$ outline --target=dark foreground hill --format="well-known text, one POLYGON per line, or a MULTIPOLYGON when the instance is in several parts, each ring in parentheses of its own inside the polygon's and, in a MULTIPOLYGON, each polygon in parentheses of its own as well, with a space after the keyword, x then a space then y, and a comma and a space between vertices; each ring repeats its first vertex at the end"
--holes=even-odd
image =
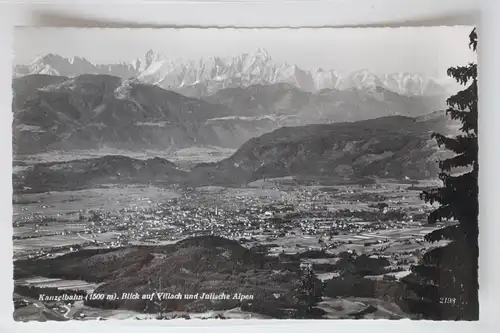
MULTIPOLYGON (((85 304, 94 307, 112 309, 124 309, 150 313, 181 311, 198 313, 237 308, 275 318, 303 318, 305 311, 304 292, 310 289, 302 284, 304 273, 300 267, 300 260, 305 254, 270 256, 243 247, 236 241, 216 236, 200 236, 183 240, 171 245, 159 246, 133 246, 110 249, 87 249, 48 259, 33 259, 19 260, 14 263, 14 279, 36 276, 83 280, 100 284, 94 294, 117 295, 117 299, 86 300, 85 304), (173 295, 198 295, 198 298, 144 299, 123 299, 122 293, 145 295, 155 293, 169 293, 173 295), (203 292, 207 295, 227 295, 225 299, 203 299, 203 292)), ((365 256, 352 261, 341 262, 333 268, 341 271, 342 278, 335 278, 322 283, 312 275, 310 282, 319 296, 327 297, 366 297, 361 303, 357 302, 360 313, 351 309, 352 305, 340 310, 348 318, 351 314, 359 319, 364 316, 363 310, 378 311, 378 304, 384 300, 399 308, 394 303, 403 293, 400 283, 381 281, 375 282, 363 279, 363 275, 382 268, 385 262, 365 256), (374 309, 366 308, 363 304, 376 304, 374 309), (349 275, 343 274, 348 269, 349 275)), ((318 307, 314 312, 308 312, 307 318, 314 316, 320 317, 326 313, 318 307)), ((382 308, 382 318, 392 317, 382 308)), ((329 305, 320 303, 319 307, 329 305)))
MULTIPOLYGON (((114 249, 84 250, 49 259, 15 261, 15 278, 34 275, 91 281, 102 283, 94 292, 109 294, 134 293, 145 294, 155 292, 190 294, 203 293, 228 294, 232 298, 224 300, 197 299, 192 300, 178 299, 164 300, 160 305, 167 311, 180 311, 201 312, 217 309, 228 309, 241 306, 250 311, 261 312, 274 317, 286 317, 288 312, 292 313, 296 307, 293 297, 300 274, 298 262, 279 261, 277 257, 268 257, 245 248, 234 241, 214 236, 203 236, 189 239, 167 246, 137 246, 114 249), (235 293, 253 295, 253 300, 249 299, 244 300, 233 298, 235 293)), ((143 300, 87 301, 87 305, 105 308, 116 308, 155 313, 160 310, 158 299, 153 301, 143 300)))

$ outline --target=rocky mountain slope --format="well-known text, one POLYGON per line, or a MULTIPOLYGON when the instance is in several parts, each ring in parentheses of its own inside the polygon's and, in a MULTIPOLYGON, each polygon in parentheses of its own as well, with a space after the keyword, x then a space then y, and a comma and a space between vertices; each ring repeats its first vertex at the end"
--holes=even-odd
POLYGON ((199 97, 211 95, 224 88, 246 87, 254 84, 267 85, 277 83, 288 83, 304 91, 315 92, 325 89, 362 89, 380 87, 405 95, 437 95, 457 87, 450 85, 449 81, 441 82, 429 77, 424 77, 415 73, 402 72, 385 74, 380 77, 365 69, 343 74, 336 70, 319 69, 315 70, 305 70, 293 64, 281 63, 273 60, 267 51, 262 49, 251 52, 229 57, 212 57, 194 60, 170 59, 159 53, 149 50, 143 58, 127 63, 110 64, 104 65, 93 64, 84 58, 74 57, 69 59, 52 54, 37 58, 31 64, 15 66, 14 73, 16 77, 32 74, 43 74, 72 77, 84 74, 105 74, 127 79, 134 77, 142 82, 157 85, 163 88, 176 91, 186 96, 199 97))

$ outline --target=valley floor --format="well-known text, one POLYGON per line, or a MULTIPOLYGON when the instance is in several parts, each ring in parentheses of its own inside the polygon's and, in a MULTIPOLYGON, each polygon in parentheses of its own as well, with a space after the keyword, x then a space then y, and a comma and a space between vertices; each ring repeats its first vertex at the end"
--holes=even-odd
MULTIPOLYGON (((270 256, 320 251, 329 255, 323 258, 306 257, 301 260, 318 268, 317 276, 325 281, 339 275, 329 267, 339 260, 339 255, 346 252, 387 258, 390 264, 385 274, 365 277, 376 280, 390 274, 396 280, 408 274, 410 265, 416 262, 423 251, 432 245, 423 241, 423 236, 439 226, 426 226, 426 215, 433 208, 418 199, 419 191, 408 184, 386 181, 371 185, 315 186, 292 185, 290 177, 256 182, 242 188, 207 187, 183 189, 173 188, 169 189, 144 186, 118 186, 111 184, 103 188, 87 190, 15 195, 14 200, 14 259, 50 258, 87 248, 110 248, 131 245, 158 245, 171 244, 183 239, 204 235, 215 235, 235 240, 247 248, 263 247, 270 256)), ((349 313, 360 311, 377 301, 345 297, 338 299, 325 297, 319 306, 326 312, 324 318, 343 318, 349 313)), ((90 290, 97 286, 84 282, 37 278, 17 280, 16 284, 90 290)), ((75 312, 74 319, 86 312, 82 317, 140 318, 145 316, 125 310, 101 310, 85 307, 75 312)), ((379 302, 365 317, 381 318, 406 317, 403 311, 391 301, 384 305, 379 302)), ((212 312, 210 316, 221 314, 225 317, 252 317, 247 313, 237 310, 212 312)), ((29 317, 24 306, 16 310, 15 318, 29 317)), ((31 307, 36 306, 37 302, 31 302, 31 307)))

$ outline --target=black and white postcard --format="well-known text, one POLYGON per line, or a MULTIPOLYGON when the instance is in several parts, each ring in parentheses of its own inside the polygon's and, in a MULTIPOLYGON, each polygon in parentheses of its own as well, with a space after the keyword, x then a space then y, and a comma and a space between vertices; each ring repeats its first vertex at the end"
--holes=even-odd
POLYGON ((15 28, 13 62, 13 212, 14 320, 35 321, 274 319, 379 319, 478 320, 478 108, 476 54, 478 36, 474 27, 454 27, 323 29, 123 29, 15 28))

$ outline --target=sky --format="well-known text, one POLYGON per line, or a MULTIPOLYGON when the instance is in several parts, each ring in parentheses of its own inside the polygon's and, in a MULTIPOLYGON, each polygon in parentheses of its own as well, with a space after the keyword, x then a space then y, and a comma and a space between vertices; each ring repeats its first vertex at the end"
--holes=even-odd
POLYGON ((476 55, 468 47, 468 36, 472 27, 449 27, 383 28, 261 29, 107 29, 59 28, 16 28, 14 39, 14 64, 27 64, 38 56, 53 53, 66 57, 79 56, 97 64, 114 63, 142 58, 149 49, 159 52, 172 59, 196 59, 213 56, 233 56, 263 48, 267 51, 273 60, 297 65, 304 69, 334 69, 344 72, 366 69, 378 74, 406 71, 436 76, 445 76, 447 67, 469 63, 476 60, 476 55))

